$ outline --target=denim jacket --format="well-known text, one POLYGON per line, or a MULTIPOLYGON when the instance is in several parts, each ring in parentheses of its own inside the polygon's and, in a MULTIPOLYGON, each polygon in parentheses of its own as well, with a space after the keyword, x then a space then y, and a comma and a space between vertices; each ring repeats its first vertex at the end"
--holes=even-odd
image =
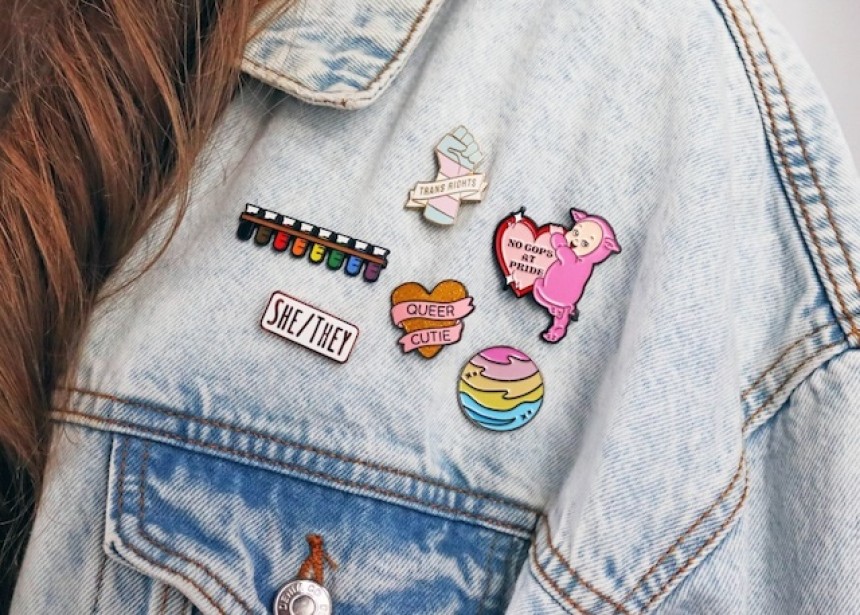
MULTIPOLYGON (((103 301, 91 321, 73 392, 53 414, 56 427, 45 488, 12 607, 13 613, 270 613, 281 588, 312 570, 336 614, 426 614, 860 613, 860 376, 860 190, 838 126, 809 69, 759 0, 301 0, 277 17, 248 45, 241 68, 248 76, 200 161, 188 211, 162 258, 143 273, 171 222, 155 227, 110 284, 135 283, 103 301), (469 405, 472 379, 497 347, 513 347, 506 366, 534 365, 529 411, 508 431, 503 414, 469 405), (446 340, 435 349, 395 324, 392 302, 454 280, 441 304, 450 318, 418 323, 446 340), (289 323, 300 313, 315 315, 323 328, 305 340, 289 323), (532 234, 538 254, 509 256, 519 231, 532 234), (434 151, 442 142, 465 153, 452 171, 434 151), (551 262, 562 283, 539 278, 527 266, 551 262), (602 242, 601 258, 587 264, 588 239, 602 242), (562 253, 583 268, 561 277, 562 253), (513 291, 538 278, 530 298, 513 291), (308 537, 320 536, 323 555, 309 547, 308 537), (443 180, 463 176, 471 191, 443 180)), ((402 310, 432 309, 418 301, 402 310)))

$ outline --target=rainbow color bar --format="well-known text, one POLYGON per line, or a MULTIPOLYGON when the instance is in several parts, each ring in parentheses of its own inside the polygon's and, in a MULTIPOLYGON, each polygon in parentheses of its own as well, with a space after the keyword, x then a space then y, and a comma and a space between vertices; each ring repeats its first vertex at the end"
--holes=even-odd
POLYGON ((375 282, 387 264, 388 249, 332 231, 247 203, 241 216, 236 236, 243 241, 249 241, 253 236, 255 245, 264 246, 271 244, 274 251, 279 252, 289 251, 294 257, 301 258, 308 254, 308 259, 315 264, 325 263, 328 269, 333 270, 343 269, 345 274, 352 277, 358 276, 364 270, 363 277, 368 282, 375 282))

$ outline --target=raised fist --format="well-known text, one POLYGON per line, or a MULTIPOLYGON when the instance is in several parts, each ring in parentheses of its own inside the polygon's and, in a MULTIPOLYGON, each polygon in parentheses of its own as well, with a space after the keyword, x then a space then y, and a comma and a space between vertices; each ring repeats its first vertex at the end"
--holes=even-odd
POLYGON ((459 126, 451 134, 446 134, 437 147, 437 151, 441 154, 457 162, 460 166, 473 171, 483 159, 483 155, 471 133, 463 126, 459 126))

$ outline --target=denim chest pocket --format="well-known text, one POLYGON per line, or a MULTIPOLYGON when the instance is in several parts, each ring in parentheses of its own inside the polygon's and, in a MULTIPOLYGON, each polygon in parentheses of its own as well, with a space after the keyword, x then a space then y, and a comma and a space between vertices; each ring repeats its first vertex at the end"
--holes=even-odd
POLYGON ((528 549, 527 526, 469 507, 469 495, 415 482, 412 496, 425 510, 403 505, 395 491, 373 499, 348 488, 337 488, 286 475, 252 462, 244 463, 136 437, 115 434, 111 454, 104 547, 113 559, 181 592, 201 613, 271 613, 278 589, 296 577, 308 554, 307 534, 319 534, 336 569, 326 564, 324 580, 337 615, 359 613, 502 613, 528 549))

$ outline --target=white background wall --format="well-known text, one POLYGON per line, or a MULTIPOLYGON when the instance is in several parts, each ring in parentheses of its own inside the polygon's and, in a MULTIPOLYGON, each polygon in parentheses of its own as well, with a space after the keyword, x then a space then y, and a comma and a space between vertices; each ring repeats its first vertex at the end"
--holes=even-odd
POLYGON ((835 109, 852 151, 856 166, 860 171, 860 0, 767 0, 781 21, 791 33, 814 70, 835 109))

